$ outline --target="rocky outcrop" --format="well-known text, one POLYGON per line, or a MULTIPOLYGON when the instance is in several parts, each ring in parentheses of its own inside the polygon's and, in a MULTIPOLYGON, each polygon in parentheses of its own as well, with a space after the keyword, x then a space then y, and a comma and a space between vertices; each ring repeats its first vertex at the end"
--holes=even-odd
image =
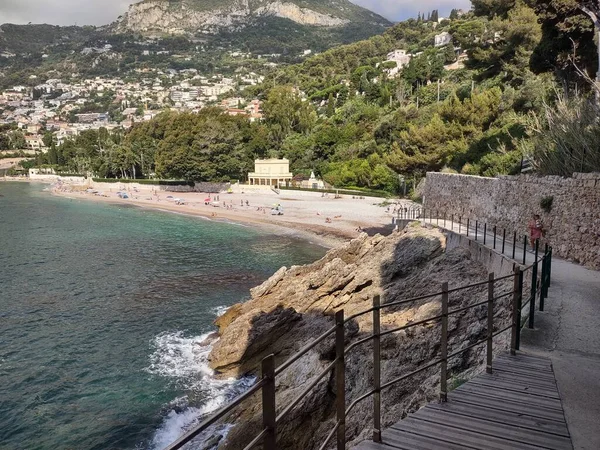
POLYGON ((200 10, 193 8, 184 1, 173 3, 163 0, 154 0, 141 2, 130 6, 128 13, 124 15, 117 27, 119 31, 145 32, 158 31, 169 33, 182 33, 186 31, 203 31, 208 32, 231 28, 247 19, 250 13, 247 1, 236 1, 224 7, 220 7, 213 10, 200 10))
POLYGON ((187 32, 196 32, 213 33, 223 30, 231 31, 242 28, 250 24, 253 18, 270 16, 288 19, 302 25, 325 27, 336 27, 345 25, 358 16, 363 20, 383 26, 390 25, 386 20, 344 0, 333 2, 325 1, 314 9, 297 5, 293 0, 283 1, 255 0, 226 0, 216 3, 197 0, 182 0, 173 2, 165 0, 146 0, 130 6, 129 10, 116 25, 117 31, 124 31, 145 33, 150 32, 161 32, 175 34, 187 32))
MULTIPOLYGON (((251 291, 251 300, 233 307, 217 321, 220 337, 209 357, 210 365, 222 376, 234 376, 253 371, 267 354, 275 354, 279 364, 299 349, 332 327, 334 312, 344 308, 346 317, 370 308, 374 294, 381 294, 384 303, 441 291, 441 282, 448 281, 453 288, 486 278, 485 268, 470 260, 467 252, 459 248, 446 252, 446 239, 439 231, 414 224, 387 237, 363 235, 340 248, 329 251, 324 258, 312 264, 281 269, 267 281, 251 291)), ((334 423, 335 382, 333 377, 325 377, 278 427, 278 449, 311 449, 318 448, 334 423)), ((440 327, 433 323, 386 335, 382 340, 382 378, 384 382, 409 372, 436 358, 439 350, 440 327)), ((387 389, 382 397, 385 424, 391 423, 435 396, 440 368, 432 368, 387 389)), ((277 377, 277 404, 288 405, 335 357, 333 338, 324 341, 277 377)), ((372 388, 372 352, 370 342, 352 350, 347 358, 346 386, 347 404, 372 388)), ((450 318, 450 350, 456 350, 480 338, 485 330, 486 307, 467 310, 450 318)), ((237 411, 230 421, 236 424, 220 444, 219 449, 242 449, 254 434, 260 432, 260 399, 237 411)), ((439 296, 382 310, 382 329, 390 329, 440 314, 439 296)), ((347 428, 348 438, 357 442, 370 433, 371 402, 367 400, 349 415, 347 428)), ((371 314, 356 318, 346 326, 346 340, 351 343, 372 333, 371 314)), ((453 293, 450 297, 451 309, 485 298, 485 286, 453 293)), ((456 378, 480 359, 478 349, 464 353, 450 362, 450 371, 456 378)), ((508 323, 508 308, 503 303, 496 308, 497 324, 508 323)))
POLYGON ((256 10, 256 15, 271 15, 282 18, 286 18, 303 25, 320 26, 338 26, 345 25, 351 21, 337 17, 332 15, 322 14, 307 8, 302 8, 293 3, 276 1, 269 4, 256 10))

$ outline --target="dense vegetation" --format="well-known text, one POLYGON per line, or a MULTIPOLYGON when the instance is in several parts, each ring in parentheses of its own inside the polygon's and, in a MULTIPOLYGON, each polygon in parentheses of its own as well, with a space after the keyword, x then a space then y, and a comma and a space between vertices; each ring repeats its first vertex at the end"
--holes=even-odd
POLYGON ((269 75, 263 85, 245 91, 248 98, 257 95, 264 100, 264 121, 252 124, 209 109, 197 115, 164 113, 150 122, 136 125, 127 136, 109 136, 113 151, 102 150, 92 137, 88 149, 81 137, 52 151, 46 162, 62 164, 75 171, 89 170, 102 176, 156 176, 194 180, 243 179, 256 157, 273 156, 290 158, 294 173, 315 172, 337 187, 362 187, 397 192, 399 175, 412 179, 434 169, 489 176, 519 172, 522 157, 530 158, 541 173, 568 174, 574 170, 599 170, 598 146, 600 131, 595 107, 586 96, 590 90, 589 77, 597 71, 592 22, 575 8, 562 7, 571 0, 536 1, 508 0, 473 0, 473 12, 436 25, 431 20, 408 20, 371 39, 329 50, 298 65, 288 66, 269 75), (401 48, 417 54, 396 78, 387 76, 394 63, 384 62, 388 52, 401 48), (464 68, 448 71, 443 65, 456 61, 455 45, 469 54, 464 68), (453 45, 433 48, 434 36, 444 31, 452 33, 453 45))

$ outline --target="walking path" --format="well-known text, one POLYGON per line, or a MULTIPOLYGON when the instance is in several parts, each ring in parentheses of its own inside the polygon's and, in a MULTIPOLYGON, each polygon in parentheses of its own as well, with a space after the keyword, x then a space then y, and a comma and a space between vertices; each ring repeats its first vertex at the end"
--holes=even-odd
MULTIPOLYGON (((588 269, 553 256, 551 285, 544 312, 536 311, 534 329, 523 328, 521 340, 521 349, 526 349, 528 353, 550 358, 553 366, 559 391, 562 399, 567 422, 575 450, 600 450, 600 272, 588 269)), ((427 221, 466 236, 466 226, 441 219, 427 219, 427 221)), ((515 261, 523 263, 522 242, 515 247, 515 261)), ((505 256, 512 257, 512 235, 505 245, 505 256)), ((493 234, 489 229, 486 238, 486 247, 493 248, 493 234)), ((501 252, 503 237, 496 237, 496 251, 501 252)), ((535 257, 528 251, 525 257, 528 264, 532 263, 535 257)), ((479 228, 477 241, 483 244, 483 230, 479 228)), ((474 224, 470 225, 469 236, 474 239, 474 224)))
POLYGON ((382 443, 364 441, 353 450, 429 450, 446 449, 525 450, 540 449, 573 450, 551 365, 550 359, 520 354, 516 356, 499 356, 493 361, 493 374, 483 373, 448 394, 448 402, 430 404, 382 432, 382 443))

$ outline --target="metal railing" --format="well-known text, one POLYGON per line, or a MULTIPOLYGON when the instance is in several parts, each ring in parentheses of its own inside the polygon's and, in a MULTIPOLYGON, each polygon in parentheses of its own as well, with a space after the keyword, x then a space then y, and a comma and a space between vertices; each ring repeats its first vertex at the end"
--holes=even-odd
MULTIPOLYGON (((397 220, 413 220, 436 225, 454 231, 458 231, 458 234, 466 233, 466 237, 473 237, 475 241, 482 241, 484 245, 491 243, 494 250, 498 250, 501 254, 509 256, 515 261, 517 254, 517 250, 523 252, 519 260, 523 265, 527 264, 528 243, 530 239, 525 235, 521 234, 514 230, 510 230, 484 221, 476 220, 457 214, 449 214, 445 211, 434 208, 426 208, 419 206, 408 208, 400 208, 397 213, 397 220)), ((536 249, 532 248, 531 253, 536 249)), ((543 245, 548 245, 545 241, 543 245)))
POLYGON ((520 347, 520 334, 525 322, 531 329, 534 324, 536 298, 539 299, 539 309, 543 311, 551 280, 552 249, 546 246, 543 256, 538 257, 539 245, 538 241, 534 261, 529 267, 515 266, 514 273, 497 278, 491 272, 487 280, 465 286, 449 289, 448 283, 443 283, 440 292, 381 304, 380 296, 374 296, 371 308, 346 318, 342 309, 335 314, 335 326, 303 347, 276 369, 274 355, 268 356, 261 361, 261 378, 254 386, 196 426, 166 448, 170 450, 180 449, 251 397, 261 391, 262 399, 262 429, 243 450, 249 450, 261 442, 263 450, 277 450, 277 426, 306 396, 319 382, 333 370, 335 378, 335 401, 336 423, 318 449, 325 450, 335 435, 337 450, 345 450, 346 438, 346 418, 357 405, 368 398, 373 397, 373 442, 381 442, 381 391, 435 366, 440 364, 440 401, 447 402, 448 386, 448 361, 453 358, 482 344, 486 343, 486 371, 492 373, 493 338, 511 330, 510 351, 514 355, 520 347), (408 373, 383 383, 381 379, 381 351, 380 342, 382 337, 415 327, 434 324, 441 325, 439 357, 408 373), (314 348, 334 334, 336 358, 330 363, 289 403, 277 415, 276 388, 276 377, 314 348), (368 342, 373 342, 373 385, 371 390, 362 394, 347 406, 345 383, 345 362, 347 355, 359 346, 368 342), (449 317, 487 304, 487 336, 449 354, 448 347, 448 323, 449 317), (432 300, 439 297, 441 301, 441 312, 434 316, 391 329, 381 330, 381 311, 388 308, 408 305, 423 300, 432 300), (370 335, 345 346, 345 325, 354 320, 371 313, 373 327, 370 335), (487 300, 449 310, 449 298, 454 293, 483 286, 487 286, 487 300), (498 300, 511 297, 511 315, 510 324, 499 329, 494 322, 494 307, 498 300), (504 292, 496 292, 496 283, 512 279, 512 288, 504 292), (525 277, 531 270, 531 284, 527 298, 524 303, 525 277), (541 264, 541 272, 537 269, 541 264))

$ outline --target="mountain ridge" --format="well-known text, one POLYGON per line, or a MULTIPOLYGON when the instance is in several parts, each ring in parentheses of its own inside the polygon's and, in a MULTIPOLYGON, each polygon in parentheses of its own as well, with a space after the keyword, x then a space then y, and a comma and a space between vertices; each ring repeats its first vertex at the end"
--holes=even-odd
POLYGON ((371 25, 379 26, 382 30, 392 24, 388 20, 347 0, 225 0, 221 1, 211 0, 144 0, 131 5, 127 13, 119 17, 113 25, 116 32, 161 33, 175 34, 194 33, 214 34, 220 31, 235 31, 251 24, 254 18, 271 16, 290 20, 300 25, 322 27, 342 27, 351 23, 361 22, 371 25))

